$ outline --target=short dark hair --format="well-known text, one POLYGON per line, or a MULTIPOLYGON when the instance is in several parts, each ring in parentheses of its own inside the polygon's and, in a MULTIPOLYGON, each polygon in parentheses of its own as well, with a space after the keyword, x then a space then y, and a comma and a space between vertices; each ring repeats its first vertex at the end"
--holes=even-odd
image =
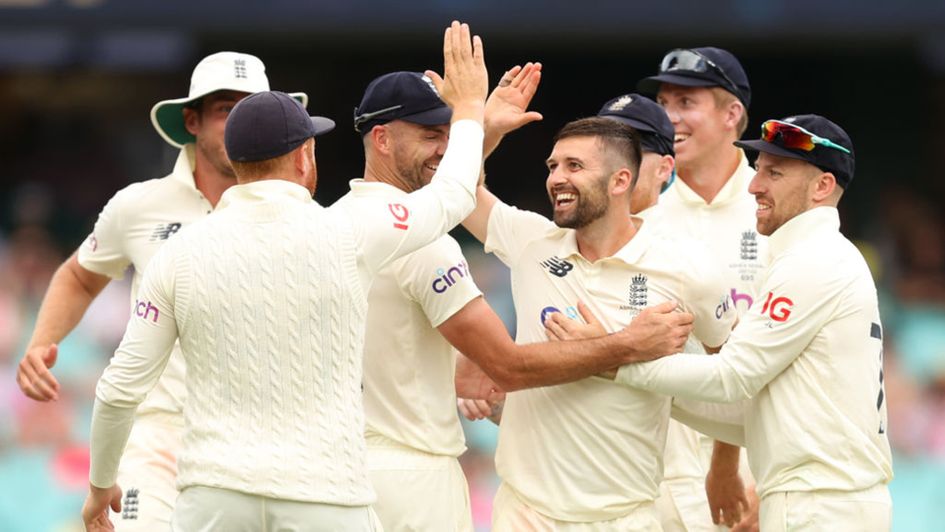
POLYGON ((642 157, 640 142, 640 134, 632 127, 623 123, 603 117, 589 117, 572 121, 568 123, 558 131, 554 138, 554 142, 571 137, 598 137, 604 148, 620 158, 622 164, 634 174, 631 186, 635 186, 639 173, 639 169, 642 157))

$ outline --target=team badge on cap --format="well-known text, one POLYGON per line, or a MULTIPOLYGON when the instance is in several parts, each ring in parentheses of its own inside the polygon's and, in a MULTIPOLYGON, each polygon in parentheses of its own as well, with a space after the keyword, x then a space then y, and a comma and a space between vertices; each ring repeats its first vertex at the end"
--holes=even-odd
POLYGON ((629 104, 633 102, 633 98, 629 95, 625 95, 620 97, 609 106, 608 109, 610 111, 621 111, 625 109, 629 104))

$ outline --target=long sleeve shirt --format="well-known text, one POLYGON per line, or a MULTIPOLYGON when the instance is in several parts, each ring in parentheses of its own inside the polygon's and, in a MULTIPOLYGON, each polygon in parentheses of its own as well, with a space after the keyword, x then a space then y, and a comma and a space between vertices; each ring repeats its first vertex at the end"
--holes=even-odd
POLYGON ((758 481, 760 496, 782 491, 835 490, 857 490, 888 482, 892 477, 890 450, 886 433, 886 407, 882 381, 882 334, 875 286, 866 263, 856 247, 839 233, 839 217, 836 208, 819 207, 798 215, 776 230, 769 239, 772 261, 757 297, 718 356, 675 355, 648 363, 624 366, 618 373, 617 382, 686 399, 722 402, 747 401, 744 413, 744 435, 750 466, 758 481))
POLYGON ((256 181, 226 190, 215 212, 163 246, 146 270, 127 332, 97 387, 92 426, 90 482, 97 487, 114 485, 118 461, 130 430, 134 410, 158 380, 177 337, 187 366, 184 441, 178 460, 178 488, 202 485, 285 499, 356 506, 372 503, 373 493, 366 475, 361 378, 367 296, 373 275, 390 262, 437 239, 472 211, 481 160, 482 127, 472 120, 453 123, 448 148, 431 185, 394 201, 371 197, 326 209, 313 202, 306 188, 284 180, 256 181))

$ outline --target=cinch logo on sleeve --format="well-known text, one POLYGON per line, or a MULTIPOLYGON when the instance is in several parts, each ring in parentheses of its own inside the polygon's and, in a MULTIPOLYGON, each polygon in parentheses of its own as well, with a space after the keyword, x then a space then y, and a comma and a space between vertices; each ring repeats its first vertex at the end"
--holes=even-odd
POLYGON ((396 229, 406 230, 409 228, 406 222, 409 217, 409 211, 404 205, 397 203, 390 203, 388 206, 390 212, 397 221, 393 225, 396 229))
MULTIPOLYGON (((734 304, 732 298, 727 295, 722 298, 720 303, 717 307, 715 311, 715 318, 720 319, 725 315, 729 312, 728 311, 734 308, 734 304)), ((733 291, 734 294, 734 288, 733 291)))
POLYGON ((436 273, 438 277, 433 282, 431 286, 434 292, 441 294, 445 292, 460 280, 469 275, 468 265, 464 260, 458 264, 446 270, 442 268, 437 269, 436 273))
POLYGON ((744 301, 746 305, 743 310, 747 311, 752 305, 753 303, 753 299, 750 294, 742 293, 738 292, 736 288, 731 288, 731 300, 733 305, 737 307, 737 306, 740 301, 744 301))
POLYGON ((151 301, 144 302, 136 300, 134 310, 134 314, 138 317, 148 320, 149 319, 157 324, 159 317, 159 309, 150 302, 151 301))
POLYGON ((783 322, 787 321, 791 314, 791 309, 794 303, 792 300, 786 297, 775 297, 770 291, 761 311, 762 316, 766 314, 773 320, 779 322, 783 322))

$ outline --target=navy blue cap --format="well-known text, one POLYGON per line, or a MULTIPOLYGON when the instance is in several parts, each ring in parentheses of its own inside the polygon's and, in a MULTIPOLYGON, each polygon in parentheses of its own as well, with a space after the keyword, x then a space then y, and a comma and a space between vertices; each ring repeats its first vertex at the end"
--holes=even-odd
POLYGON ((690 87, 721 87, 736 96, 747 109, 750 105, 751 91, 747 76, 741 64, 734 55, 723 49, 712 47, 700 47, 698 48, 672 50, 664 56, 657 75, 645 78, 638 83, 637 88, 642 92, 649 94, 657 94, 662 83, 667 83, 690 87))
POLYGON ((286 154, 299 146, 310 138, 331 131, 336 126, 333 120, 319 116, 310 117, 300 102, 285 93, 277 91, 266 91, 250 95, 238 102, 227 118, 224 136, 224 142, 227 154, 230 160, 238 162, 250 162, 270 159, 286 154))
POLYGON ((815 135, 849 150, 849 153, 831 146, 815 143, 814 148, 810 151, 785 147, 779 133, 769 143, 763 139, 744 141, 736 141, 734 145, 747 149, 800 160, 810 163, 824 171, 833 173, 839 185, 846 189, 854 177, 855 159, 852 141, 848 135, 840 126, 821 116, 812 114, 787 117, 778 121, 795 125, 815 135))
POLYGON ((641 133, 640 138, 641 148, 645 151, 653 152, 663 155, 675 155, 673 146, 674 142, 674 127, 663 107, 647 97, 631 93, 610 100, 603 105, 597 116, 612 119, 629 125, 641 133))
POLYGON ((440 98, 431 80, 422 73, 399 71, 380 76, 372 81, 366 89, 360 104, 354 111, 354 128, 363 135, 368 133, 376 125, 381 125, 394 120, 402 120, 417 124, 430 126, 448 124, 452 116, 452 111, 440 98))

